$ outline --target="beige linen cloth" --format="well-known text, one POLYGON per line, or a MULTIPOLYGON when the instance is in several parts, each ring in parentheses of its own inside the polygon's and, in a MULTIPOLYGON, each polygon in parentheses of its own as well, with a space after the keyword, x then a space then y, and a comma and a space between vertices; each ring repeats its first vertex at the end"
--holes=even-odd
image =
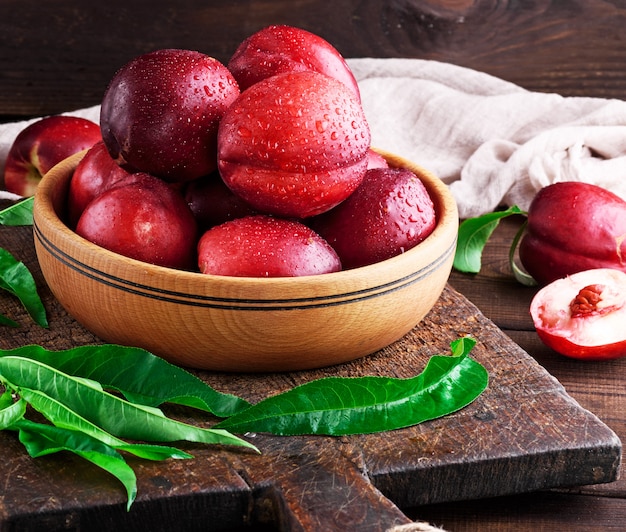
MULTIPOLYGON (((555 181, 576 180, 602 185, 626 199, 626 101, 565 96, 527 91, 516 85, 475 70, 430 60, 356 58, 347 60, 359 83, 365 112, 371 128, 373 145, 407 158, 435 173, 449 186, 458 204, 461 217, 477 216, 501 206, 517 205, 525 210, 538 189, 555 181)), ((0 125, 0 169, 13 138, 26 122, 0 125)), ((98 106, 69 113, 98 121, 98 106)))

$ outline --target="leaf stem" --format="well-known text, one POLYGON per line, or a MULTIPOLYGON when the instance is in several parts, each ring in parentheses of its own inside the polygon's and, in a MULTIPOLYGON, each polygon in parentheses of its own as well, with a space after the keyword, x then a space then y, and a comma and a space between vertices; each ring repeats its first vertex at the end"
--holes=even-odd
POLYGON ((520 283, 526 286, 536 286, 537 284, 534 278, 517 265, 515 258, 518 245, 526 229, 528 222, 527 218, 516 233, 509 250, 509 264, 516 280, 520 283))

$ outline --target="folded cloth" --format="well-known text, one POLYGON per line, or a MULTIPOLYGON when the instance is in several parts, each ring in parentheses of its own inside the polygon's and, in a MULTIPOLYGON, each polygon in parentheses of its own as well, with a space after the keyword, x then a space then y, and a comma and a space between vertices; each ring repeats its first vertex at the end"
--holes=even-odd
POLYGON ((517 205, 526 210, 537 190, 553 182, 568 180, 584 181, 605 187, 626 199, 626 102, 599 98, 565 97, 555 94, 533 92, 481 72, 445 63, 413 59, 381 59, 359 58, 348 61, 359 83, 365 112, 371 127, 373 145, 405 157, 435 173, 448 184, 458 204, 461 218, 477 216, 501 206, 517 205))
MULTIPOLYGON (((516 205, 526 210, 537 190, 555 181, 575 180, 598 184, 626 199, 626 101, 584 97, 564 97, 558 94, 533 92, 479 71, 437 61, 414 59, 352 58, 348 63, 359 83, 364 109, 371 128, 373 145, 409 159, 433 172, 448 184, 458 204, 461 218, 477 216, 503 206, 516 205)), ((3 168, 7 152, 17 133, 31 121, 0 125, 0 173, 3 168)), ((98 121, 99 106, 66 113, 98 121)))

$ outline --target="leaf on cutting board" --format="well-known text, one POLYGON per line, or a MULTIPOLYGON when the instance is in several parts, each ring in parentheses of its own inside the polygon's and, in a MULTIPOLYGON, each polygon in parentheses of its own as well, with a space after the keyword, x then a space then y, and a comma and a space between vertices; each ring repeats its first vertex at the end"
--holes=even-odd
MULTIPOLYGON (((223 430, 204 428, 187 424, 168 418, 157 408, 135 404, 85 382, 84 378, 77 378, 38 361, 18 356, 0 356, 0 376, 7 387, 17 390, 24 399, 57 426, 60 422, 67 423, 65 418, 53 419, 51 414, 67 416, 67 410, 91 424, 116 437, 142 441, 163 442, 184 440, 201 443, 241 446, 257 450, 253 445, 223 430), (39 401, 47 403, 38 407, 39 401), (66 407, 66 411, 59 407, 66 407)), ((69 428, 84 429, 74 426, 60 425, 69 428)))
POLYGON ((39 361, 70 375, 87 378, 99 382, 103 387, 113 389, 121 393, 131 402, 151 406, 158 406, 167 402, 191 407, 209 412, 219 417, 227 417, 249 407, 250 403, 239 397, 219 392, 192 374, 142 349, 111 344, 83 346, 66 350, 52 351, 37 345, 30 345, 11 350, 0 351, 0 357, 10 355, 20 356, 39 361))
POLYGON ((127 510, 131 506, 136 496, 136 479, 135 474, 118 451, 125 451, 144 459, 153 460, 163 460, 171 458, 183 459, 194 457, 183 451, 167 446, 143 444, 131 444, 117 439, 78 417, 63 405, 37 391, 25 389, 21 389, 22 396, 16 401, 12 403, 12 396, 8 388, 2 396, 0 415, 0 429, 18 431, 20 441, 25 447, 30 456, 34 458, 62 451, 71 452, 93 463, 116 477, 125 487, 128 499, 127 510), (36 409, 45 411, 59 426, 37 423, 24 418, 27 401, 36 409))
POLYGON ((34 197, 31 196, 12 205, 0 211, 0 225, 13 226, 27 226, 33 224, 33 209, 34 197))
POLYGON ((63 451, 71 452, 101 468, 118 479, 125 488, 127 496, 127 510, 129 510, 135 499, 137 494, 136 476, 133 470, 119 453, 112 447, 82 432, 34 422, 24 419, 14 424, 11 428, 19 433, 19 439, 31 457, 35 458, 63 451))
POLYGON ((117 438, 97 425, 79 415, 61 402, 47 395, 39 390, 34 390, 23 388, 20 391, 22 398, 47 419, 57 427, 80 432, 117 450, 123 450, 140 458, 156 461, 172 458, 184 459, 192 456, 176 448, 160 445, 129 443, 117 438))
POLYGON ((488 384, 488 373, 482 365, 468 357, 468 353, 476 343, 473 339, 465 338, 451 343, 453 356, 436 355, 431 357, 422 373, 412 378, 406 379, 376 376, 370 377, 330 377, 312 381, 261 401, 248 409, 219 423, 216 427, 239 433, 248 432, 267 432, 280 435, 322 434, 332 436, 371 433, 399 429, 447 415, 468 405, 485 390, 488 384))
POLYGON ((459 225, 457 246, 453 266, 459 271, 469 273, 479 273, 482 263, 482 254, 485 246, 493 232, 499 224, 500 220, 506 217, 517 214, 527 214, 516 206, 512 206, 506 210, 488 213, 474 218, 468 218, 459 225))
POLYGON ((45 309, 37 291, 36 285, 31 273, 23 263, 15 259, 7 250, 0 248, 0 288, 7 291, 18 298, 24 307, 36 323, 43 327, 48 327, 48 323, 45 309))

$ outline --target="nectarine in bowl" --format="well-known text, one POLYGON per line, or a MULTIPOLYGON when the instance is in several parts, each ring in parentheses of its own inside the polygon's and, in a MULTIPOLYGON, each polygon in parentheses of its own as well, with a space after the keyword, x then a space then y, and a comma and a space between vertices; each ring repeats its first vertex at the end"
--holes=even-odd
POLYGON ((42 273, 53 294, 72 317, 104 342, 141 347, 177 365, 198 369, 239 372, 273 372, 312 369, 350 361, 373 353, 399 340, 419 323, 437 302, 447 282, 452 266, 458 227, 458 216, 456 204, 446 185, 437 177, 415 164, 392 154, 381 152, 390 166, 409 168, 423 181, 434 203, 437 217, 435 229, 418 245, 394 257, 366 266, 330 273, 297 277, 258 278, 211 275, 152 265, 111 252, 80 237, 65 222, 66 197, 72 174, 84 152, 61 162, 46 174, 36 192, 34 206, 34 242, 42 273))

